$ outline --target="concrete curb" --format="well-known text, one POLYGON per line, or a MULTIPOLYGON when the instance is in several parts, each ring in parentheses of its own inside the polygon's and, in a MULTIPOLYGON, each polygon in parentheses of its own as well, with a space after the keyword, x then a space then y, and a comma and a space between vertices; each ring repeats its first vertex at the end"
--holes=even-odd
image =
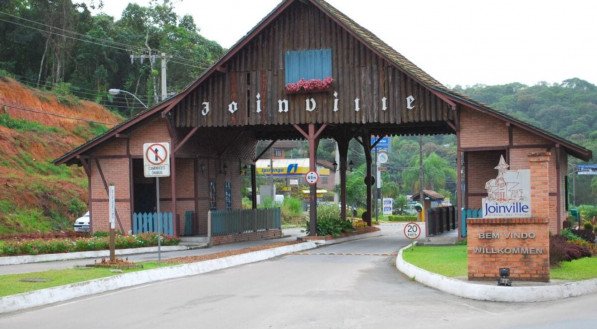
POLYGON ((0 314, 12 312, 54 303, 66 301, 72 299, 143 284, 164 280, 178 278, 210 272, 231 267, 265 260, 286 254, 316 248, 316 244, 311 241, 298 244, 290 245, 221 258, 186 264, 118 275, 111 277, 82 282, 24 293, 0 298, 0 314))
MULTIPOLYGON (((91 251, 77 252, 53 254, 32 255, 12 256, 6 256, 0 257, 0 266, 7 265, 14 265, 30 263, 69 260, 93 258, 109 257, 109 250, 100 250, 96 251, 91 251)), ((157 247, 145 247, 141 248, 117 249, 115 252, 117 256, 157 252, 157 247)), ((162 252, 179 251, 188 250, 188 247, 184 246, 162 246, 161 248, 162 252)))
POLYGON ((472 299, 485 301, 506 302, 537 302, 558 300, 564 298, 580 296, 597 292, 597 279, 595 279, 544 286, 535 286, 515 287, 493 286, 466 282, 436 274, 417 267, 403 260, 403 251, 412 247, 412 244, 401 249, 398 254, 396 260, 396 266, 399 271, 416 281, 425 285, 456 296, 472 299))

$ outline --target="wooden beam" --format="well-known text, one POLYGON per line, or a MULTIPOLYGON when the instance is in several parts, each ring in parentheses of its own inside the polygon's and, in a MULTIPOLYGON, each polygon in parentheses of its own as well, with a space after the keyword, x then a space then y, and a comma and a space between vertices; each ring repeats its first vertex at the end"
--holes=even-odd
POLYGON ((255 162, 261 158, 273 145, 277 140, 278 139, 274 139, 257 157, 253 159, 253 162, 255 162))
POLYGON ((224 154, 225 154, 228 149, 233 145, 235 145, 238 139, 242 136, 245 131, 243 130, 241 130, 233 139, 230 143, 227 144, 224 148, 218 155, 218 157, 220 157, 224 154))
POLYGON ((179 143, 177 143, 176 147, 172 153, 176 153, 182 146, 184 146, 187 141, 196 133, 199 128, 198 126, 192 129, 179 143))

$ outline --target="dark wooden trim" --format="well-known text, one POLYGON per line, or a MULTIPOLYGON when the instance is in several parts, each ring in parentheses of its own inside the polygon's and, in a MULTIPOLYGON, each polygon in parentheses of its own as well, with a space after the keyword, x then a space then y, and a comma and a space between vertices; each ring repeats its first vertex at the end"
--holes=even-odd
POLYGON ((463 208, 468 208, 469 202, 468 198, 469 184, 469 153, 467 152, 462 152, 464 157, 464 172, 465 178, 463 196, 464 201, 463 202, 463 208))
MULTIPOLYGON (((94 158, 95 162, 99 172, 105 189, 106 195, 109 193, 108 184, 106 180, 98 158, 94 158)), ((115 212, 117 221, 120 228, 123 233, 124 229, 121 222, 120 217, 118 213, 118 209, 116 206, 115 212)))
POLYGON ((92 170, 92 165, 89 159, 86 159, 87 165, 89 169, 88 179, 88 197, 87 201, 88 205, 88 209, 90 216, 90 228, 92 234, 94 232, 93 225, 93 221, 92 192, 91 176, 92 170))
MULTIPOLYGON (((456 189, 457 203, 456 212, 457 216, 456 223, 456 227, 460 227, 461 209, 463 208, 463 204, 462 200, 463 196, 462 186, 463 188, 462 179, 462 164, 463 152, 457 151, 456 158, 457 164, 457 183, 456 189)), ((460 138, 461 138, 460 130, 458 128, 457 130, 459 118, 458 114, 460 109, 456 108, 456 117, 455 119, 456 123, 454 129, 456 133, 457 145, 457 149, 460 149, 461 142, 460 138)), ((461 228, 457 231, 459 231, 459 240, 463 233, 461 228)))
POLYGON ((243 135, 245 131, 243 130, 241 130, 224 148, 221 152, 218 153, 218 158, 222 157, 223 153, 224 155, 232 145, 235 145, 239 138, 243 135))
MULTIPOLYGON (((177 197, 176 199, 177 203, 179 201, 194 201, 197 199, 193 197, 177 197)), ((166 202, 168 201, 172 201, 172 198, 168 197, 164 198, 160 198, 161 203, 162 201, 166 202)))
MULTIPOLYGON (((109 202, 109 199, 105 198, 95 198, 90 200, 93 202, 109 202)), ((122 199, 122 198, 120 199, 115 199, 115 202, 119 203, 124 202, 128 202, 131 200, 127 198, 122 199)))
POLYGON ((173 152, 174 153, 175 153, 183 146, 184 146, 187 141, 196 133, 199 128, 199 126, 195 127, 179 142, 173 152))
POLYGON ((481 196, 485 196, 489 195, 485 192, 467 192, 467 196, 472 196, 476 197, 481 196))
MULTIPOLYGON (((431 92, 433 94, 449 105, 453 111, 457 111, 457 107, 456 103, 455 103, 446 96, 443 94, 436 91, 432 89, 429 89, 431 92)), ((421 84, 424 85, 425 87, 425 84, 421 84)))
POLYGON ((125 154, 123 155, 101 155, 93 156, 94 159, 128 159, 129 157, 129 155, 125 154))
POLYGON ((252 209, 256 209, 257 207, 256 182, 256 166, 255 164, 251 164, 251 183, 252 193, 251 197, 252 205, 252 209))
POLYGON ((273 145, 277 140, 278 139, 274 139, 257 157, 253 159, 253 162, 255 162, 261 158, 273 145))
POLYGON ((555 196, 559 196, 559 193, 557 192, 549 192, 549 195, 550 197, 555 196))
POLYGON ((561 172, 561 167, 560 162, 561 158, 560 151, 561 151, 560 144, 556 144, 555 150, 556 162, 556 172, 557 182, 556 186, 557 192, 557 217, 556 215, 557 223, 556 227, 557 229, 557 233, 559 234, 561 230, 561 193, 562 195, 561 186, 561 179, 562 181, 561 172))
POLYGON ((129 209, 130 215, 130 226, 133 227, 133 216, 135 208, 134 201, 134 175, 133 171, 134 169, 133 162, 133 158, 131 157, 130 148, 130 139, 127 139, 126 145, 127 153, 128 157, 129 155, 129 183, 130 201, 130 205, 129 209))
POLYGON ((520 144, 516 145, 512 145, 511 148, 515 149, 528 148, 541 148, 550 149, 554 147, 554 145, 552 144, 520 144))
POLYGON ((507 150, 507 146, 496 146, 492 147, 474 147, 460 148, 459 151, 466 152, 473 152, 492 151, 505 151, 507 150))
POLYGON ((118 133, 114 136, 117 138, 128 139, 131 137, 127 134, 125 134, 118 133))
POLYGON ((198 233, 199 227, 198 223, 199 201, 198 194, 199 196, 199 172, 198 174, 199 166, 199 159, 195 158, 193 162, 194 167, 193 171, 194 179, 193 178, 194 186, 195 209, 195 213, 193 225, 193 234, 194 234, 198 233))

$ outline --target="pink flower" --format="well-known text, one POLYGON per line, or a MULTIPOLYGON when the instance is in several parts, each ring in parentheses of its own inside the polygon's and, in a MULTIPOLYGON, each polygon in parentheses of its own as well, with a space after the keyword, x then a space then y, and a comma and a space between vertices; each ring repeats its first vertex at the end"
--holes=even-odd
POLYGON ((332 85, 334 81, 332 77, 327 77, 322 80, 317 79, 313 79, 307 80, 301 79, 297 82, 293 83, 288 83, 285 88, 287 93, 292 94, 292 93, 307 92, 318 92, 328 90, 332 85))

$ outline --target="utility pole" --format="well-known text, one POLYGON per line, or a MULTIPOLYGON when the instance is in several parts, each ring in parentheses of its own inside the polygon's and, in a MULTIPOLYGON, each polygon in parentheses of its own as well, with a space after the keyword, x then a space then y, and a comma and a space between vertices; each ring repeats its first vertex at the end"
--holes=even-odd
MULTIPOLYGON (((164 101, 167 97, 167 66, 168 60, 172 57, 165 53, 161 53, 159 57, 161 64, 161 101, 164 101)), ((148 59, 152 68, 153 68, 153 65, 158 57, 158 55, 153 54, 150 49, 149 54, 137 55, 130 55, 131 64, 134 64, 135 59, 139 59, 142 64, 146 58, 148 59)), ((158 102, 157 95, 155 101, 158 102)), ((155 86, 154 89, 155 92, 155 86)))

